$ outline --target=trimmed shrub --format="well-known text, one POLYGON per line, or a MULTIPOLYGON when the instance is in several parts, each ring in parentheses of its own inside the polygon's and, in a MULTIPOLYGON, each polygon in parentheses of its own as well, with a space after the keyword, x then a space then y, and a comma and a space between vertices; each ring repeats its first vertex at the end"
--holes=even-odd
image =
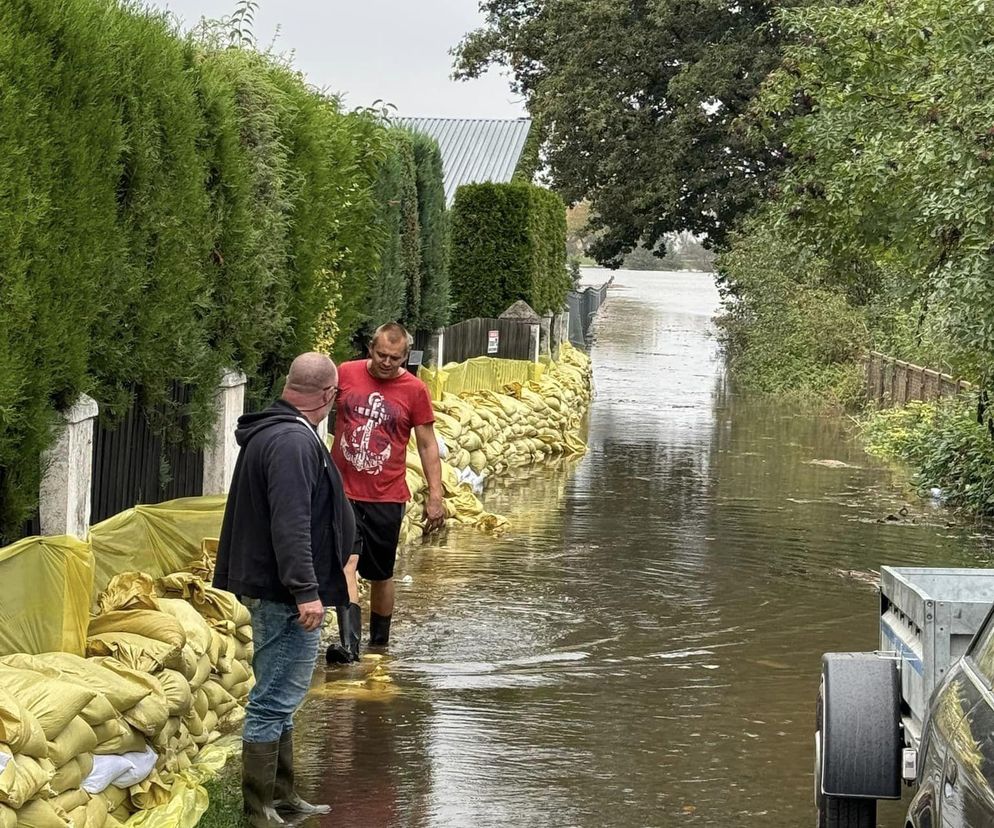
POLYGON ((420 273, 421 291, 420 308, 417 316, 417 329, 430 331, 449 324, 451 316, 448 222, 445 199, 442 156, 437 141, 420 133, 411 133, 415 160, 420 242, 420 273))
POLYGON ((452 209, 452 243, 450 275, 458 318, 496 317, 519 299, 525 300, 538 313, 558 312, 563 306, 569 286, 565 245, 566 229, 565 206, 558 195, 535 185, 521 182, 506 184, 485 183, 464 185, 458 189, 452 209))

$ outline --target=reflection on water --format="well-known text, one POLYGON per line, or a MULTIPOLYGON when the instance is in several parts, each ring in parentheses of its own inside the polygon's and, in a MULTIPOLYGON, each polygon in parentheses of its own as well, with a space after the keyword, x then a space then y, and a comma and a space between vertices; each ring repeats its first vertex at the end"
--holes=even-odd
MULTIPOLYGON (((810 803, 813 702, 822 651, 874 647, 876 598, 862 573, 885 563, 953 565, 976 562, 986 554, 965 529, 947 526, 947 515, 906 499, 894 479, 850 442, 842 418, 801 414, 737 395, 727 382, 710 327, 718 296, 704 275, 620 272, 599 320, 594 354, 597 395, 589 416, 589 455, 492 483, 486 506, 511 518, 512 532, 497 541, 464 529, 404 554, 398 569, 398 608, 389 658, 320 674, 298 726, 302 788, 335 806, 326 826, 535 826, 806 825, 814 820, 810 803)), ((881 825, 899 824, 899 804, 881 808, 881 825)))

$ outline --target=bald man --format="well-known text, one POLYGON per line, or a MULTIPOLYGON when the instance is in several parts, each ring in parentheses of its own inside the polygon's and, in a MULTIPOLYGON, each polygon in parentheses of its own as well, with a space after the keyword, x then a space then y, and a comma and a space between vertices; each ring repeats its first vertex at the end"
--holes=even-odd
POLYGON ((264 411, 241 416, 235 435, 240 449, 225 510, 213 584, 236 594, 252 614, 254 648, 253 667, 256 683, 249 696, 244 725, 242 783, 245 812, 252 828, 273 828, 284 823, 279 811, 303 815, 327 814, 331 808, 306 802, 294 791, 292 718, 307 693, 316 661, 325 608, 347 602, 348 590, 343 570, 354 543, 355 522, 341 478, 315 428, 327 417, 337 392, 338 374, 334 363, 321 353, 305 353, 293 360, 281 398, 264 411))

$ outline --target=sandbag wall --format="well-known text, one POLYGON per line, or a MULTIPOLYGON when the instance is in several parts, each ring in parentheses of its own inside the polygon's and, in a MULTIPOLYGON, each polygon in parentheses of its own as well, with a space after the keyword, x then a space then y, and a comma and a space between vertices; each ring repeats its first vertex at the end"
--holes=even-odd
MULTIPOLYGON (((435 429, 443 459, 443 480, 447 518, 499 534, 507 525, 505 518, 487 513, 473 493, 481 491, 484 479, 515 467, 541 462, 550 457, 582 453, 587 449, 578 434, 592 394, 590 357, 564 342, 558 360, 544 365, 482 358, 423 374, 433 398, 435 429)), ((407 447, 408 484, 413 496, 405 515, 401 536, 402 543, 420 538, 427 484, 414 441, 407 447)))
POLYGON ((0 657, 0 827, 61 828, 115 828, 136 812, 169 803, 173 787, 202 747, 239 727, 251 685, 251 630, 249 612, 229 594, 213 589, 195 572, 182 572, 156 579, 140 572, 117 575, 98 598, 98 613, 90 620, 85 657, 71 653, 17 654, 0 657))

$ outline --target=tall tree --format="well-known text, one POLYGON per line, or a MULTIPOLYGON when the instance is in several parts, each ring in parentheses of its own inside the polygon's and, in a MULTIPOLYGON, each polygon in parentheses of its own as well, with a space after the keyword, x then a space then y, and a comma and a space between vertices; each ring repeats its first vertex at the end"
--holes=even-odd
POLYGON ((571 203, 588 197, 592 203, 592 228, 600 232, 592 253, 602 263, 616 266, 639 243, 652 249, 665 234, 685 230, 707 237, 711 245, 720 244, 733 222, 761 198, 766 175, 780 164, 780 154, 768 148, 757 131, 742 128, 737 119, 746 110, 766 75, 778 64, 781 31, 773 20, 775 10, 787 0, 484 0, 479 4, 487 24, 468 35, 455 51, 457 77, 472 79, 496 64, 510 69, 515 89, 526 98, 528 109, 543 130, 550 183, 571 203))

